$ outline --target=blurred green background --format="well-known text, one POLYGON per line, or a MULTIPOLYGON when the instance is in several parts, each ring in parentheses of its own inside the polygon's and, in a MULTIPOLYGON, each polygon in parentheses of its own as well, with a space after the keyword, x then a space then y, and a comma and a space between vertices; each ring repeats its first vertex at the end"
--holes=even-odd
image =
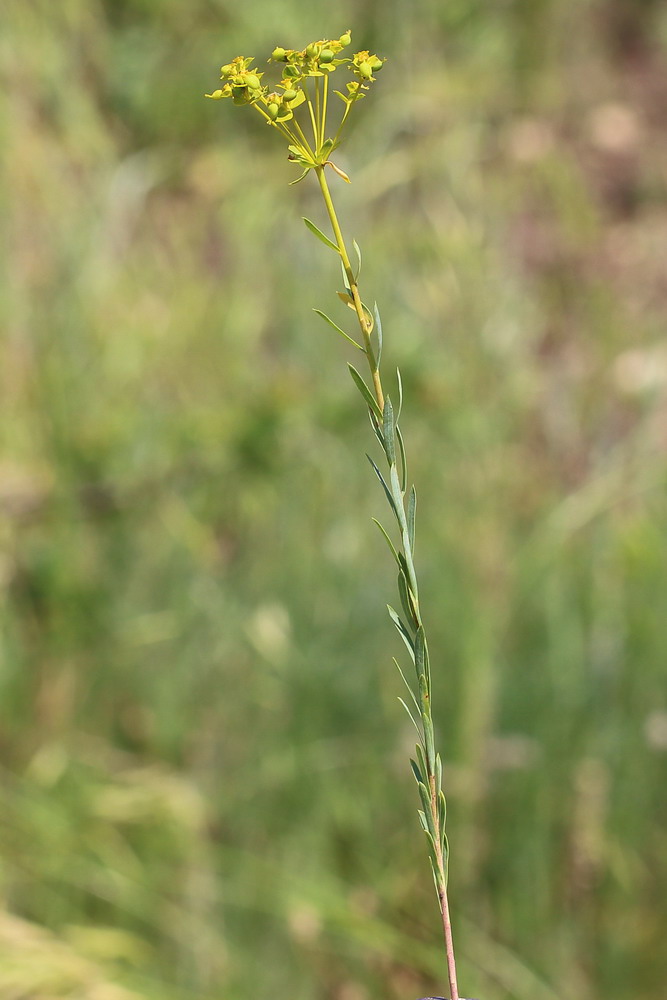
POLYGON ((382 306, 387 372, 400 365, 406 392, 404 427, 420 500, 418 549, 450 813, 451 893, 463 993, 490 1000, 658 1000, 667 979, 667 569, 665 559, 667 452, 667 156, 667 12, 659 0, 365 0, 364 4, 252 0, 4 0, 0 20, 3 243, 9 248, 1 275, 0 445, 0 993, 5 1000, 253 1000, 257 999, 410 1000, 445 986, 438 922, 407 757, 413 741, 390 656, 400 653, 383 605, 394 600, 394 573, 370 517, 385 512, 365 456, 370 428, 345 368, 346 346, 311 313, 318 306, 343 321, 334 258, 304 230, 301 214, 325 224, 315 184, 287 187, 295 173, 278 138, 245 110, 203 100, 224 61, 354 29, 353 43, 389 57, 370 98, 359 105, 339 162, 354 178, 351 188, 331 178, 345 230, 364 248, 364 293, 382 306))

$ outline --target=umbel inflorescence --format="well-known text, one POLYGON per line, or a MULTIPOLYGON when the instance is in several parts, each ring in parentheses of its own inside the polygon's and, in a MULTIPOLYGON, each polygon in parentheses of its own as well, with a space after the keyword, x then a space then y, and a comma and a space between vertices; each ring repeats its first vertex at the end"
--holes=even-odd
POLYGON ((355 102, 362 98, 386 60, 364 50, 349 57, 341 54, 351 43, 351 31, 346 31, 337 39, 324 39, 310 43, 302 50, 275 47, 268 62, 282 66, 281 79, 272 87, 263 82, 264 72, 253 66, 254 57, 239 56, 221 67, 222 87, 205 96, 215 100, 230 98, 234 104, 251 106, 288 140, 289 158, 305 169, 293 183, 300 181, 315 167, 329 165, 346 180, 350 180, 330 159, 330 155, 339 143, 341 133, 355 102), (354 76, 332 93, 343 102, 344 107, 333 134, 327 135, 327 114, 329 110, 330 77, 341 66, 354 76), (295 114, 300 107, 305 120, 302 126, 295 114), (313 138, 307 138, 305 133, 311 131, 313 138))

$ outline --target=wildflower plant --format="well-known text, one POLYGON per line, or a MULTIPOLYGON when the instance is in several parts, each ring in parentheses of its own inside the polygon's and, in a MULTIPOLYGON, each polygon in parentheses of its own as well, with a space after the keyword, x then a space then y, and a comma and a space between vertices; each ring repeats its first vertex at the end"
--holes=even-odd
POLYGON ((348 333, 320 309, 313 310, 366 358, 370 379, 368 383, 355 366, 348 362, 350 374, 367 407, 372 431, 379 445, 385 471, 371 456, 367 456, 386 498, 395 525, 391 532, 374 518, 396 566, 400 612, 388 605, 389 614, 406 648, 415 675, 411 684, 398 662, 394 660, 408 693, 407 699, 399 698, 418 733, 415 758, 410 761, 420 797, 419 818, 426 840, 442 921, 451 1000, 459 1000, 447 891, 449 850, 446 832, 446 802, 442 787, 441 755, 436 751, 431 703, 432 687, 430 659, 421 607, 415 561, 416 492, 414 485, 408 487, 406 448, 399 424, 403 399, 401 376, 397 369, 397 406, 383 390, 380 367, 383 347, 383 330, 377 303, 370 309, 362 299, 359 286, 362 258, 359 246, 352 240, 356 260, 353 266, 334 206, 326 175, 327 166, 349 183, 349 177, 331 160, 355 104, 365 97, 386 61, 364 49, 350 56, 342 54, 351 44, 351 31, 346 31, 337 39, 323 39, 310 43, 303 50, 275 47, 268 62, 281 68, 281 77, 272 87, 264 82, 265 73, 254 64, 254 58, 239 56, 221 67, 222 86, 206 96, 215 100, 230 98, 235 105, 249 106, 287 141, 288 158, 303 169, 291 185, 303 180, 311 170, 317 177, 332 230, 333 240, 308 219, 303 220, 309 230, 340 259, 344 289, 337 296, 355 315, 360 336, 348 333), (340 68, 348 79, 332 92, 330 79, 340 68), (338 115, 331 115, 332 95, 343 103, 338 115))

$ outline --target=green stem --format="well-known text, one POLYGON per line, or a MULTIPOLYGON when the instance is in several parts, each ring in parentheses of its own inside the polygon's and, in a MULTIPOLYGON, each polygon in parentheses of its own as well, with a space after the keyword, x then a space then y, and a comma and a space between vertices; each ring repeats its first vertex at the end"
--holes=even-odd
MULTIPOLYGON (((430 746, 430 752, 426 753, 428 788, 435 854, 434 869, 444 940, 451 1000, 459 1000, 455 958, 447 892, 447 864, 443 849, 444 833, 440 826, 439 795, 439 758, 436 764, 432 741, 433 728, 430 699, 430 676, 424 694, 421 700, 420 711, 425 745, 430 746), (431 734, 429 744, 426 739, 427 734, 431 734)), ((384 413, 384 397, 378 363, 371 343, 371 327, 361 300, 357 284, 325 175, 325 164, 320 164, 315 169, 347 279, 363 340, 364 348, 372 378, 375 395, 380 411, 384 413)), ((415 631, 424 632, 417 600, 417 585, 412 548, 409 539, 406 521, 404 496, 397 485, 399 495, 394 496, 395 509, 401 530, 407 575, 406 584, 413 592, 415 621, 415 631)))
POLYGON ((323 164, 315 168, 318 179, 344 268, 363 340, 364 348, 372 378, 375 397, 381 412, 384 410, 384 397, 378 365, 371 342, 371 327, 367 319, 361 300, 357 284, 325 175, 325 168, 323 164))
POLYGON ((321 144, 320 148, 324 144, 325 138, 328 92, 328 73, 324 76, 323 87, 322 111, 321 122, 321 144))

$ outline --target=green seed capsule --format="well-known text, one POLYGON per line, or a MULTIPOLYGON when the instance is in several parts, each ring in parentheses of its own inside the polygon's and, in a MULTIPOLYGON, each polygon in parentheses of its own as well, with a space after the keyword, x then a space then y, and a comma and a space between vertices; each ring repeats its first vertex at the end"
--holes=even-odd
POLYGON ((384 61, 376 56, 370 63, 371 69, 375 72, 379 71, 384 66, 384 61))
POLYGON ((347 32, 340 36, 339 41, 342 46, 346 46, 350 44, 351 40, 351 34, 347 32))
POLYGON ((259 78, 253 74, 249 74, 246 79, 247 86, 251 89, 255 90, 260 88, 261 84, 259 78))
POLYGON ((358 70, 361 77, 365 79, 370 79, 372 76, 372 69, 370 64, 368 61, 364 61, 359 65, 358 70))
POLYGON ((230 64, 226 64, 221 67, 221 74, 224 76, 229 76, 233 70, 233 66, 230 64))
POLYGON ((272 53, 271 58, 276 61, 284 61, 286 58, 286 50, 281 47, 276 47, 272 53))
POLYGON ((275 103, 270 103, 267 108, 267 113, 272 120, 273 120, 277 117, 279 109, 279 105, 275 103))
POLYGON ((320 62, 325 64, 332 62, 334 58, 334 54, 332 50, 328 49, 323 49, 320 54, 320 62))
POLYGON ((297 91, 293 89, 286 89, 283 94, 284 101, 289 101, 294 100, 297 96, 297 91))
POLYGON ((316 58, 319 53, 319 46, 313 43, 308 45, 306 49, 306 54, 310 60, 316 58))

